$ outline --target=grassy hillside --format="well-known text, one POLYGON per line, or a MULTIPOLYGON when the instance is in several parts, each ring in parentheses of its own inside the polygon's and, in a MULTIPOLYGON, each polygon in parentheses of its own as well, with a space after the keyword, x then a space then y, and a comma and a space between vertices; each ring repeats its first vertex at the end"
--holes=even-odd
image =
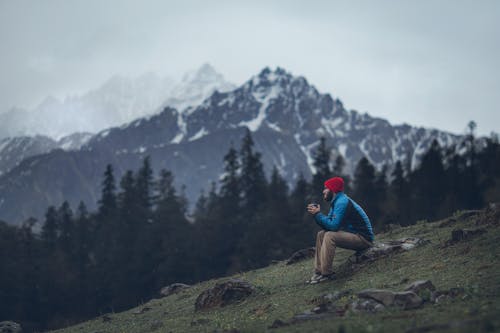
MULTIPOLYGON (((216 330, 237 329, 241 332, 435 332, 489 332, 500 331, 500 225, 498 209, 490 209, 475 215, 457 212, 454 216, 442 221, 418 223, 410 227, 398 228, 377 236, 377 241, 411 237, 418 237, 431 241, 426 244, 405 252, 392 255, 370 263, 353 273, 340 274, 338 280, 310 286, 303 283, 312 273, 312 260, 308 259, 287 267, 283 262, 264 268, 239 274, 232 277, 250 281, 257 289, 253 295, 239 303, 216 309, 195 312, 194 305, 197 296, 204 290, 229 277, 203 282, 172 296, 152 300, 133 309, 120 313, 112 313, 56 332, 212 332, 216 330), (416 310, 405 310, 390 308, 376 314, 364 313, 355 313, 348 309, 344 315, 330 315, 320 319, 303 321, 274 329, 269 328, 277 318, 287 322, 295 315, 313 309, 318 296, 337 291, 349 291, 336 302, 338 308, 343 308, 357 298, 356 293, 367 288, 379 288, 399 291, 412 281, 430 279, 439 291, 457 287, 464 290, 459 296, 436 303, 426 303, 416 310), (453 230, 459 228, 470 229, 485 228, 487 232, 453 244, 447 244, 453 230)), ((338 250, 333 267, 345 264, 352 251, 338 250)))

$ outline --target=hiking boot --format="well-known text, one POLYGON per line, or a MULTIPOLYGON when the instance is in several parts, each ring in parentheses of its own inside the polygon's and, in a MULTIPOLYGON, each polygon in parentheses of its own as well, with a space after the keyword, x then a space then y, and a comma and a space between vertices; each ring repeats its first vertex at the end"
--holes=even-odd
POLYGON ((304 283, 311 284, 312 284, 314 280, 315 281, 322 277, 321 273, 315 272, 311 278, 304 283))
POLYGON ((331 273, 333 274, 325 275, 320 275, 320 277, 316 279, 311 281, 310 284, 316 284, 327 281, 335 280, 335 273, 331 273))

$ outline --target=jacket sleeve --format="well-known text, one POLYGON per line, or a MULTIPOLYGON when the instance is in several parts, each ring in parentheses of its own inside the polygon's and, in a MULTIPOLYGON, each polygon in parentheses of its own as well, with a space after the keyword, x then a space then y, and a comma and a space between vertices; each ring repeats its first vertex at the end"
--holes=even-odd
POLYGON ((345 196, 345 198, 339 198, 334 204, 330 210, 327 216, 321 213, 317 213, 314 217, 317 224, 324 229, 331 231, 338 231, 341 225, 342 220, 345 214, 348 202, 348 200, 345 196))

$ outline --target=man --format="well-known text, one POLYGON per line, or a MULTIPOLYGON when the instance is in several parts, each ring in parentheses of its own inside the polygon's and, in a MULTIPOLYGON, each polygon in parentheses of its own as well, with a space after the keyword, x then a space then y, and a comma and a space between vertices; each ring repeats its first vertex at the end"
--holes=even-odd
POLYGON ((374 239, 374 235, 370 221, 367 215, 360 206, 343 192, 344 188, 344 180, 340 177, 334 177, 324 181, 323 199, 328 202, 331 202, 331 207, 329 212, 326 216, 320 212, 320 204, 309 204, 307 207, 308 212, 314 216, 314 220, 323 230, 319 231, 316 239, 315 262, 315 270, 314 274, 307 283, 314 284, 333 279, 334 273, 332 266, 336 247, 359 251, 363 250, 371 246, 374 239))

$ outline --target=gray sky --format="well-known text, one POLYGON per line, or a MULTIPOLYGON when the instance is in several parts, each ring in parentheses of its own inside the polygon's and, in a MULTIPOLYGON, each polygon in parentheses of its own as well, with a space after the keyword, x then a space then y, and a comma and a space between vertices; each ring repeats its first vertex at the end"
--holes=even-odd
POLYGON ((43 0, 0 0, 0 113, 14 106, 31 108, 48 95, 61 97, 94 88, 114 74, 138 75, 148 71, 155 71, 175 77, 206 62, 210 63, 230 81, 240 84, 266 66, 281 66, 296 75, 303 75, 323 93, 327 92, 341 99, 346 107, 387 119, 394 124, 405 123, 438 128, 458 133, 464 132, 468 120, 476 120, 479 134, 488 134, 492 131, 500 132, 500 1, 452 1, 430 0, 408 1, 403 0, 385 1, 256 1, 207 1, 43 0))

